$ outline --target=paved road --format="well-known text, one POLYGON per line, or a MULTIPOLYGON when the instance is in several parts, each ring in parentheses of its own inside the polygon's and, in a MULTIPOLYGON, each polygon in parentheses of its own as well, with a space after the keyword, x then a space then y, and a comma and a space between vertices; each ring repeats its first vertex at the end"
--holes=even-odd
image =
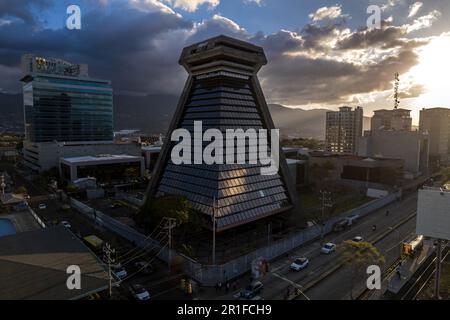
MULTIPOLYGON (((326 255, 320 253, 321 244, 329 241, 338 244, 345 240, 361 235, 365 241, 372 241, 384 234, 392 227, 409 216, 416 210, 417 202, 417 192, 402 201, 394 203, 361 219, 349 230, 339 233, 328 234, 322 241, 319 240, 299 248, 288 255, 280 257, 271 263, 271 272, 263 279, 264 289, 260 295, 263 299, 274 300, 285 299, 288 286, 299 288, 309 299, 341 299, 349 296, 350 289, 348 285, 348 277, 345 271, 337 271, 315 286, 306 291, 316 280, 320 279, 328 272, 340 264, 338 253, 326 255), (311 263, 308 268, 300 272, 291 271, 289 267, 294 258, 307 256, 311 263), (376 231, 371 231, 374 224, 378 225, 376 231), (386 216, 386 209, 390 209, 390 214, 386 216)), ((387 265, 399 253, 398 242, 399 234, 395 230, 376 244, 383 251, 389 250, 386 257, 387 265)), ((411 233, 415 226, 414 218, 398 229, 401 239, 407 234, 411 233)), ((220 294, 212 298, 225 299, 231 299, 234 294, 230 293, 226 295, 220 294)), ((248 280, 241 280, 239 284, 242 287, 248 284, 248 280)))
MULTIPOLYGON (((352 291, 351 286, 351 282, 352 272, 350 268, 346 267, 342 267, 312 288, 306 291, 307 296, 311 299, 317 300, 318 299, 351 299, 350 292, 352 291)), ((393 264, 400 256, 400 243, 412 233, 415 229, 416 218, 412 218, 398 228, 387 236, 375 244, 375 245, 386 260, 385 264, 381 267, 383 271, 393 264)), ((363 292, 365 288, 367 278, 363 273, 356 277, 356 284, 353 290, 353 299, 363 292)))

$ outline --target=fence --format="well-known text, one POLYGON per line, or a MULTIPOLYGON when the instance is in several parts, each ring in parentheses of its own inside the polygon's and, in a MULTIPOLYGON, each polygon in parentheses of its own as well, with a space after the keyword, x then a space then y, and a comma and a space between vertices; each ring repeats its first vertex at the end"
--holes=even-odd
POLYGON ((128 193, 121 191, 117 191, 116 194, 116 198, 121 199, 123 199, 135 205, 140 207, 141 206, 144 204, 144 200, 138 198, 128 194, 128 193))
MULTIPOLYGON (((185 273, 204 286, 212 286, 219 282, 233 279, 247 272, 251 269, 251 264, 255 259, 262 258, 269 261, 321 236, 322 228, 318 225, 302 230, 287 238, 278 241, 268 246, 261 248, 221 265, 203 265, 187 257, 172 252, 172 257, 179 256, 183 261, 185 273)), ((106 228, 133 242, 138 246, 144 248, 149 246, 149 243, 155 246, 161 246, 155 241, 148 238, 134 229, 100 212, 95 210, 79 201, 71 198, 70 202, 73 207, 106 228)), ((359 207, 332 218, 326 222, 323 228, 324 235, 330 233, 333 229, 334 224, 342 218, 351 214, 357 214, 362 217, 383 207, 394 201, 398 198, 399 194, 390 194, 385 197, 371 201, 359 207)), ((159 258, 167 262, 169 258, 169 250, 162 250, 159 258)))
POLYGON ((28 204, 27 206, 29 211, 33 217, 34 217, 37 222, 42 228, 46 228, 46 226, 44 222, 42 220, 34 211, 28 204))
MULTIPOLYGON (((153 248, 161 248, 161 244, 130 227, 105 214, 98 210, 94 209, 83 203, 73 198, 70 198, 70 205, 75 209, 100 225, 117 234, 133 243, 139 247, 148 249, 153 248)), ((160 253, 158 256, 161 260, 168 261, 169 254, 168 249, 162 248, 160 253)))
MULTIPOLYGON (((247 272, 251 269, 251 264, 255 259, 262 258, 269 261, 278 257, 308 242, 321 237, 321 226, 317 225, 307 229, 302 230, 288 238, 276 242, 268 246, 259 249, 221 265, 208 266, 200 264, 189 259, 185 259, 185 272, 202 284, 208 286, 215 285, 218 281, 223 282, 239 276, 247 272)), ((362 217, 383 207, 394 201, 398 198, 398 194, 390 194, 385 197, 371 201, 359 207, 344 213, 329 220, 325 224, 323 228, 324 235, 331 232, 335 223, 344 217, 353 214, 357 214, 362 217)))

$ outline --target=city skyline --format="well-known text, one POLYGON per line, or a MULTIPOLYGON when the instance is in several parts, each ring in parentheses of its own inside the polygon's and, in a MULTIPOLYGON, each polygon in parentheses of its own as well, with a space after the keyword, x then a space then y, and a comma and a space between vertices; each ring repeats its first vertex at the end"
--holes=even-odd
POLYGON ((61 0, 0 0, 0 300, 147 300, 146 311, 168 315, 206 317, 273 315, 287 307, 302 307, 302 300, 450 300, 450 103, 448 87, 450 39, 449 0, 303 0, 61 0))
POLYGON ((450 24, 445 18, 450 11, 448 3, 439 0, 423 2, 402 0, 390 1, 343 1, 337 5, 332 1, 229 1, 209 0, 187 1, 78 1, 82 14, 82 30, 66 30, 65 25, 67 1, 44 1, 22 2, 8 1, 0 9, 0 43, 6 44, 0 55, 0 71, 5 75, 0 81, 0 92, 19 92, 20 55, 29 52, 91 65, 95 76, 112 80, 115 92, 129 94, 166 93, 178 95, 186 78, 181 67, 176 65, 177 53, 183 46, 217 34, 225 34, 262 46, 267 53, 270 65, 261 70, 261 81, 268 103, 278 103, 291 107, 336 109, 343 105, 363 105, 366 116, 371 116, 371 110, 393 107, 393 83, 395 70, 400 73, 400 106, 412 110, 413 124, 418 124, 419 109, 434 107, 448 107, 448 94, 444 88, 447 71, 450 67, 445 56, 450 37, 450 24), (367 4, 379 4, 383 21, 381 29, 366 30, 367 4))

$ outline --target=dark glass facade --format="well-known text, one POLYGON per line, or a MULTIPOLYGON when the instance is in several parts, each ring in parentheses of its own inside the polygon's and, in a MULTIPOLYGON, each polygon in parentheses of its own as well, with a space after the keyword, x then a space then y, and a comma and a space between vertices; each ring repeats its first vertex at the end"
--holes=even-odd
MULTIPOLYGON (((216 199, 216 214, 218 228, 241 223, 246 220, 253 220, 289 205, 287 192, 279 174, 273 175, 261 175, 260 169, 263 164, 229 164, 199 165, 191 164, 175 165, 169 160, 165 168, 158 190, 158 195, 167 194, 180 194, 185 196, 193 203, 193 207, 206 214, 211 213, 214 199, 216 199)), ((258 106, 252 94, 251 84, 248 77, 233 77, 232 73, 226 76, 212 73, 211 77, 204 79, 195 79, 179 127, 184 128, 194 134, 193 121, 202 121, 203 131, 213 127, 222 131, 224 138, 226 129, 264 129, 258 106)), ((249 154, 249 143, 247 139, 245 146, 247 161, 249 154)))
POLYGON ((33 142, 42 142, 61 141, 65 142, 78 141, 113 141, 113 97, 111 85, 108 81, 95 80, 48 75, 37 75, 24 77, 25 84, 23 88, 26 140, 33 142))
MULTIPOLYGON (((292 208, 292 202, 285 178, 281 170, 275 175, 261 175, 261 169, 264 165, 258 161, 254 164, 248 161, 253 156, 249 140, 245 139, 245 164, 190 164, 174 164, 171 160, 171 151, 177 142, 168 142, 163 148, 161 161, 154 171, 155 177, 150 187, 150 191, 156 197, 168 194, 177 194, 185 196, 192 203, 194 208, 206 215, 212 215, 215 206, 216 226, 218 231, 224 230, 257 220, 292 208)), ((227 129, 257 130, 274 128, 267 120, 270 115, 257 82, 256 73, 216 69, 212 71, 206 70, 190 77, 171 129, 184 128, 194 137, 194 121, 201 121, 203 134, 207 129, 219 129, 225 139, 227 129)), ((201 59, 201 63, 208 65, 220 59, 229 60, 221 50, 217 59, 201 59)), ((237 148, 237 141, 235 141, 235 156, 243 151, 237 148)), ((191 159, 194 160, 194 148, 191 148, 191 159)), ((201 68, 200 62, 195 62, 195 68, 201 68)), ((226 147, 224 142, 223 154, 225 155, 226 147)), ((202 142, 205 147, 210 142, 202 142)), ((195 143, 192 138, 191 145, 195 143)), ((190 51, 185 48, 184 52, 190 51)))

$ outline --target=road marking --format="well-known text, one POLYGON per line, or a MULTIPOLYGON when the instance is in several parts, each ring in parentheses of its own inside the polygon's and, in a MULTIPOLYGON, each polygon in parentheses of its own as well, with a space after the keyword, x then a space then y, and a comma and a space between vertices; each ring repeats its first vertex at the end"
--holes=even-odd
POLYGON ((304 296, 307 300, 311 300, 310 299, 303 291, 303 286, 294 282, 287 278, 282 276, 277 273, 271 273, 275 276, 287 282, 298 289, 299 289, 300 294, 304 296))
POLYGON ((173 287, 171 288, 166 290, 158 293, 156 294, 151 295, 152 298, 154 298, 158 296, 162 295, 175 290, 179 288, 177 287, 173 287))
MULTIPOLYGON (((386 237, 391 233, 392 233, 397 229, 405 224, 414 217, 416 216, 416 212, 414 212, 414 213, 410 215, 403 219, 386 232, 384 232, 378 237, 374 240, 369 242, 374 245, 386 237)), ((327 271, 324 272, 319 278, 312 281, 305 285, 305 291, 309 290, 316 285, 324 280, 345 265, 343 264, 338 264, 332 268, 327 271)))

